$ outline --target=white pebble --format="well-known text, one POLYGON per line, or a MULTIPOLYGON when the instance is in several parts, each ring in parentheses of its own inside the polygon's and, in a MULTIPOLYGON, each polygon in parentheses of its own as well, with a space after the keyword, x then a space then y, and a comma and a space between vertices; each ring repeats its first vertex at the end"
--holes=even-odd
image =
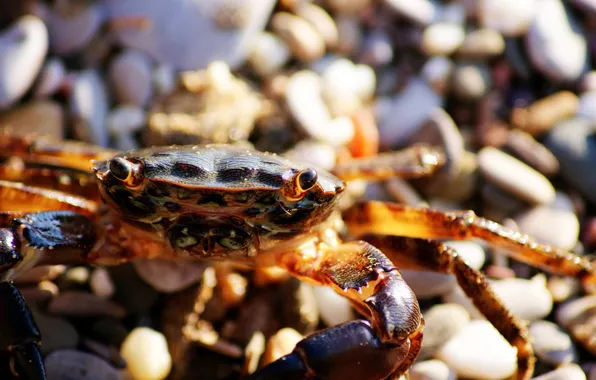
POLYGON ((478 16, 482 26, 497 30, 506 36, 518 36, 523 34, 527 31, 534 16, 537 4, 537 0, 482 0, 478 2, 478 16))
POLYGON ((92 271, 90 276, 89 283, 91 289, 98 297, 105 298, 111 298, 115 291, 115 287, 110 277, 109 273, 106 269, 102 268, 97 268, 92 271))
POLYGON ((121 346, 121 355, 127 363, 127 368, 129 373, 134 380, 158 380, 165 379, 170 372, 172 366, 171 357, 168 348, 167 342, 163 334, 149 328, 143 327, 137 327, 128 334, 121 346))
POLYGON ((45 64, 42 69, 36 86, 33 92, 34 96, 38 98, 44 98, 53 95, 63 84, 66 74, 66 70, 62 61, 58 58, 50 58, 45 64))
POLYGON ((439 360, 425 360, 427 361, 416 362, 411 368, 409 372, 410 374, 410 380, 456 380, 456 374, 443 362, 439 360))
POLYGON ((131 50, 127 50, 116 57, 111 63, 109 70, 109 78, 117 100, 119 103, 143 106, 147 104, 152 94, 152 67, 150 59, 145 54, 138 51, 131 50))
POLYGON ((285 95, 286 102, 292 115, 305 132, 311 136, 316 136, 319 130, 322 130, 322 126, 327 125, 331 119, 330 113, 321 95, 321 81, 319 76, 311 71, 299 71, 291 76, 287 84, 285 95))
POLYGON ((508 343, 488 321, 479 320, 471 322, 461 330, 437 352, 437 358, 443 361, 461 377, 472 378, 480 380, 499 380, 513 375, 517 366, 517 350, 508 343))
POLYGON ((328 326, 332 326, 355 319, 355 314, 350 303, 347 298, 343 297, 330 288, 322 286, 313 286, 312 288, 315 296, 321 320, 328 326))
POLYGON ((430 56, 443 55, 448 55, 456 51, 463 42, 465 38, 465 32, 463 26, 461 25, 450 23, 435 23, 425 29, 422 36, 422 48, 423 52, 430 56))
POLYGON ((103 79, 99 73, 92 68, 77 75, 72 87, 70 98, 70 111, 77 120, 75 132, 79 139, 101 146, 107 146, 108 142, 108 132, 104 122, 108 112, 108 96, 103 79))
POLYGON ((4 30, 0 35, 0 81, 0 109, 7 109, 25 94, 33 83, 43 64, 48 48, 48 32, 42 20, 34 16, 27 15, 20 18, 12 25, 4 30))
POLYGON ((596 91, 591 91, 581 94, 579 100, 579 105, 577 113, 577 117, 582 117, 588 119, 592 121, 596 121, 596 91))
POLYGON ((324 142, 308 140, 302 140, 295 145, 292 149, 284 154, 284 155, 296 162, 302 162, 310 164, 325 170, 330 170, 336 165, 336 151, 332 146, 324 142))
MULTIPOLYGON (((575 364, 567 364, 561 366, 556 369, 545 374, 534 378, 533 380, 586 380, 586 374, 579 365, 575 364)), ((592 379, 592 376, 589 378, 592 379)))
POLYGON ((436 20, 437 14, 438 12, 435 3, 429 0, 386 0, 387 4, 400 14, 422 25, 427 25, 436 20))
POLYGON ((114 108, 107 117, 107 122, 110 132, 115 135, 119 135, 124 133, 127 134, 133 133, 139 131, 144 125, 146 121, 146 113, 144 109, 140 107, 131 105, 125 105, 114 108))
POLYGON ((266 76, 276 72, 288 61, 291 56, 291 52, 285 43, 275 35, 268 32, 263 32, 255 41, 249 54, 248 59, 253 69, 261 76, 266 76))

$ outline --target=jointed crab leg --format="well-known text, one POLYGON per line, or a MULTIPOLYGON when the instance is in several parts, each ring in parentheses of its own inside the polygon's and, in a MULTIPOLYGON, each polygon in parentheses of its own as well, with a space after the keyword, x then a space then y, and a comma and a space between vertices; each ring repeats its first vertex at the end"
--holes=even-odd
POLYGON ((430 240, 388 235, 368 234, 359 237, 382 250, 391 259, 395 262, 399 262, 402 269, 417 269, 455 275, 459 284, 462 289, 487 319, 503 336, 511 345, 517 348, 518 366, 516 378, 526 380, 530 379, 533 372, 535 359, 527 330, 520 320, 511 314, 494 293, 484 275, 480 272, 470 267, 458 256, 456 251, 446 245, 430 240))
POLYGON ((435 210, 375 201, 356 205, 347 211, 344 218, 351 232, 356 236, 371 232, 383 234, 398 234, 402 236, 428 238, 443 238, 464 240, 475 238, 483 239, 494 246, 507 249, 509 254, 516 259, 554 274, 573 276, 582 280, 586 290, 591 291, 596 285, 596 270, 589 261, 564 250, 537 243, 529 236, 507 228, 499 224, 477 216, 471 211, 444 212, 435 210))

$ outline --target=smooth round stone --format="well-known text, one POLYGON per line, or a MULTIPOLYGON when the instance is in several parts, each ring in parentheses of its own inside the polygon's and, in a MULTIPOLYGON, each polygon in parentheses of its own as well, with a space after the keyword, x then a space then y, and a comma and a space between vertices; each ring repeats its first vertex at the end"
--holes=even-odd
POLYGON ((121 375, 117 369, 109 365, 108 362, 97 356, 77 350, 61 350, 50 353, 45 359, 46 372, 48 380, 121 380, 121 375))
POLYGON ((429 26, 423 31, 421 44, 421 48, 424 53, 431 56, 436 56, 449 55, 457 50, 463 42, 465 38, 465 32, 462 25, 451 23, 436 23, 429 26))
POLYGON ((99 267, 93 270, 90 275, 89 282, 90 287, 94 294, 102 298, 111 298, 115 292, 115 287, 111 279, 108 271, 104 268, 99 267))
POLYGON ((122 104, 128 104, 141 106, 145 106, 151 97, 152 93, 152 65, 148 56, 141 52, 132 50, 126 50, 113 59, 110 64, 109 71, 109 79, 116 101, 122 104))
POLYGON ((322 94, 333 115, 338 116, 345 116, 353 114, 362 108, 362 102, 370 98, 374 93, 376 82, 376 75, 370 66, 364 65, 355 65, 350 61, 346 59, 337 59, 330 63, 322 72, 322 94))
POLYGON ((439 360, 428 360, 424 361, 418 361, 410 368, 409 372, 409 376, 410 380, 456 380, 457 377, 455 372, 450 369, 445 363, 439 360))
POLYGON ((59 58, 55 57, 50 59, 46 62, 41 70, 37 83, 33 91, 34 96, 38 98, 44 98, 52 95, 59 90, 65 81, 66 73, 66 69, 62 61, 59 58))
POLYGON ((324 39, 312 24, 301 18, 286 12, 278 12, 272 17, 271 24, 272 30, 285 42, 295 57, 304 62, 311 62, 323 56, 326 50, 324 39))
POLYGON ((332 49, 338 44, 338 31, 334 20, 326 10, 315 4, 310 2, 299 2, 292 10, 294 14, 310 23, 322 37, 327 48, 332 49))
POLYGON ((447 87, 455 66, 452 60, 446 57, 440 56, 432 57, 426 61, 421 70, 421 77, 432 86, 434 90, 441 94, 447 91, 447 87))
POLYGON ((304 162, 329 171, 336 165, 336 152, 334 147, 329 144, 323 142, 311 140, 302 140, 295 145, 292 149, 283 155, 296 162, 304 162))
POLYGON ((68 349, 74 349, 77 345, 79 340, 79 336, 75 328, 68 321, 63 318, 45 315, 38 312, 32 311, 36 323, 43 337, 41 348, 43 354, 47 354, 54 351, 68 349))
POLYGON ((537 4, 537 0, 480 0, 477 6, 478 17, 482 25, 500 32, 505 36, 510 37, 515 37, 524 34, 528 29, 534 17, 537 4))
POLYGON ((529 57, 534 67, 554 81, 570 82, 579 79, 583 72, 587 70, 588 51, 587 42, 579 25, 565 8, 561 0, 541 0, 536 7, 536 13, 527 35, 526 43, 529 57), (565 50, 565 54, 560 53, 565 50))
POLYGON ((64 111, 59 103, 49 100, 34 100, 20 106, 18 106, 0 115, 0 124, 5 127, 11 129, 12 133, 20 135, 25 135, 33 133, 50 136, 53 138, 60 140, 64 137, 64 111))
POLYGON ((266 349, 263 355, 262 362, 263 366, 291 353, 294 349, 297 343, 304 338, 299 332, 291 328, 283 328, 268 339, 266 349))
MULTIPOLYGON (((422 299, 434 297, 445 294, 453 290, 457 283, 455 276, 448 274, 443 274, 426 271, 402 269, 401 273, 406 282, 414 292, 418 298, 422 299)), ((483 266, 485 259, 485 253, 483 249, 479 244, 469 241, 448 241, 444 244, 454 249, 473 269, 478 269, 483 266)))
POLYGON ((126 105, 122 106, 119 106, 111 110, 107 118, 106 122, 111 133, 116 135, 121 134, 130 134, 138 131, 146 124, 146 113, 144 109, 137 106, 126 105))
POLYGON ((180 291, 199 281, 206 267, 205 263, 197 262, 191 262, 182 259, 176 260, 144 259, 138 259, 133 262, 136 271, 140 278, 155 289, 164 293, 171 293, 180 291))
POLYGON ((578 218, 573 212, 556 209, 546 206, 537 206, 517 216, 515 220, 519 227, 521 232, 525 233, 531 236, 541 243, 551 245, 551 246, 567 250, 572 250, 578 240, 580 231, 580 224, 578 218))
POLYGON ((275 35, 268 32, 262 32, 256 39, 249 54, 248 59, 253 69, 261 76, 267 76, 276 73, 280 68, 284 66, 291 57, 291 53, 285 42, 275 35))
POLYGON ((339 16, 335 20, 338 31, 338 45, 336 49, 338 53, 349 55, 357 51, 362 42, 363 39, 359 21, 356 19, 351 17, 339 16))
POLYGON ((168 348, 167 342, 163 334, 149 328, 143 327, 138 327, 131 331, 122 344, 120 350, 121 355, 127 363, 127 369, 133 379, 144 380, 161 380, 167 378, 172 366, 172 360, 168 348))
POLYGON ((105 20, 105 14, 100 4, 90 4, 83 7, 79 6, 80 9, 73 9, 74 5, 64 10, 57 9, 59 6, 47 8, 44 19, 48 27, 50 41, 51 51, 62 56, 70 54, 83 49, 87 46, 102 26, 105 20))
POLYGON ((591 121, 579 118, 573 118, 558 124, 546 137, 544 143, 558 159, 560 166, 560 174, 565 180, 575 187, 591 202, 596 203, 596 176, 593 175, 596 164, 596 141, 593 137, 596 130, 596 122, 591 121))
POLYGON ((581 284, 580 280, 575 278, 569 277, 564 277, 552 276, 547 281, 547 286, 552 296, 555 303, 560 303, 578 295, 581 290, 581 284))
POLYGON ((108 132, 105 126, 105 119, 107 115, 109 106, 108 101, 108 93, 101 75, 96 71, 90 69, 77 75, 72 86, 69 104, 71 113, 75 119, 75 133, 79 139, 104 147, 108 145, 108 132))
POLYGON ((571 300, 566 302, 559 307, 556 312, 556 321, 563 327, 569 329, 577 320, 585 320, 586 316, 591 315, 596 308, 596 295, 589 296, 585 296, 581 298, 571 300))
POLYGON ((436 4, 429 0, 386 0, 385 3, 386 3, 399 14, 408 18, 413 21, 423 25, 428 25, 436 20, 438 12, 436 4))
POLYGON ((393 49, 393 43, 389 35, 383 31, 372 31, 371 33, 366 35, 363 42, 363 45, 359 53, 359 61, 370 65, 374 67, 382 66, 388 64, 392 61, 394 56, 393 49))
POLYGON ((486 28, 480 28, 467 33, 461 46, 457 50, 457 56, 469 59, 486 59, 501 55, 505 49, 505 41, 502 35, 494 29, 486 28))
POLYGON ((437 351, 436 357, 444 362, 461 377, 483 380, 499 380, 513 375, 517 366, 517 350, 508 343, 488 321, 479 320, 470 322, 437 351))
POLYGON ((224 61, 233 69, 243 64, 247 56, 253 40, 264 28, 276 2, 272 0, 235 0, 223 2, 216 0, 198 1, 192 0, 172 0, 165 3, 160 0, 108 0, 104 2, 107 7, 110 21, 117 26, 119 21, 125 26, 116 28, 114 32, 120 43, 125 46, 143 51, 160 63, 169 63, 179 70, 194 70, 207 67, 210 62, 217 60, 224 61), (137 25, 125 25, 136 22, 137 25), (176 20, 174 26, 171 20, 176 20))
POLYGON ((596 91, 589 91, 591 92, 586 92, 580 95, 579 100, 579 105, 576 116, 583 118, 593 121, 596 121, 596 91))
POLYGON ((26 15, 18 19, 15 23, 0 34, 0 61, 0 110, 9 108, 24 95, 26 91, 30 88, 42 67, 48 48, 48 32, 43 21, 33 15, 26 15))
POLYGON ((157 96, 161 95, 165 95, 169 94, 175 90, 177 77, 176 71, 172 65, 166 64, 160 64, 155 67, 152 74, 152 82, 154 91, 157 96))
POLYGON ((418 77, 413 77, 408 82, 401 92, 390 98, 379 98, 375 104, 375 112, 379 129, 381 145, 385 148, 392 147, 403 142, 414 132, 421 127, 435 109, 442 106, 443 101, 442 97, 438 94, 422 79, 418 77))
POLYGON ((552 365, 557 366, 575 361, 577 354, 571 338, 566 332, 557 325, 548 321, 536 321, 530 324, 529 329, 532 340, 532 345, 538 358, 547 362, 552 365))
POLYGON ((522 199, 534 204, 547 204, 552 202, 555 198, 555 189, 548 179, 538 172, 519 160, 493 147, 484 147, 478 154, 478 161, 480 170, 487 180, 522 199))
POLYGON ((456 96, 463 100, 472 101, 482 98, 490 89, 492 85, 491 75, 488 66, 482 64, 466 63, 461 63, 456 65, 453 75, 452 82, 452 89, 456 96))
POLYGON ((460 305, 452 303, 453 304, 442 304, 434 306, 422 314, 425 320, 424 335, 421 352, 421 357, 425 358, 431 356, 444 344, 448 341, 470 322, 470 316, 466 309, 460 305))
MULTIPOLYGON (((530 280, 518 278, 508 278, 500 280, 493 280, 489 281, 492 289, 505 306, 512 314, 520 319, 531 321, 544 318, 552 311, 553 303, 552 295, 546 286, 546 278, 542 275, 537 275, 530 280)), ((471 315, 473 319, 480 319, 484 318, 472 302, 459 287, 455 287, 451 293, 445 295, 443 298, 445 302, 457 303, 465 307, 471 315)))
POLYGON ((582 368, 576 364, 567 364, 556 369, 543 375, 534 378, 533 380, 586 380, 586 375, 582 368))
POLYGON ((58 315, 84 317, 93 316, 111 316, 121 318, 125 316, 126 312, 123 307, 109 300, 101 298, 94 294, 81 291, 65 291, 52 299, 48 306, 48 312, 58 315))
POLYGON ((333 326, 355 319, 355 313, 348 299, 336 293, 333 289, 323 286, 312 286, 312 288, 321 320, 328 326, 333 326))

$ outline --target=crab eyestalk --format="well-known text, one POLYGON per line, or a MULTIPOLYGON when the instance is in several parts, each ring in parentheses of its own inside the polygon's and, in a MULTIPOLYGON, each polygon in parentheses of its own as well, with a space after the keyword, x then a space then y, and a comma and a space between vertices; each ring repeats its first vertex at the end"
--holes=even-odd
POLYGON ((318 180, 318 174, 315 169, 311 168, 307 168, 299 172, 295 175, 288 181, 284 184, 281 191, 285 198, 289 200, 298 200, 304 197, 305 194, 317 184, 318 180))

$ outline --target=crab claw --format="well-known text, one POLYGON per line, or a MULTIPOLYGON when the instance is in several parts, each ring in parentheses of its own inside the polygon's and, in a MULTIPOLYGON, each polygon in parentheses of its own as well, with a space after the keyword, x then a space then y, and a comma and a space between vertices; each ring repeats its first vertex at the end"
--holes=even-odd
POLYGON ((246 380, 267 380, 280 379, 289 380, 309 378, 318 378, 330 380, 352 378, 373 380, 384 379, 393 373, 407 356, 410 349, 410 342, 406 338, 401 345, 382 342, 367 321, 357 320, 348 322, 322 330, 307 337, 298 343, 293 352, 273 362, 246 378, 246 380))

